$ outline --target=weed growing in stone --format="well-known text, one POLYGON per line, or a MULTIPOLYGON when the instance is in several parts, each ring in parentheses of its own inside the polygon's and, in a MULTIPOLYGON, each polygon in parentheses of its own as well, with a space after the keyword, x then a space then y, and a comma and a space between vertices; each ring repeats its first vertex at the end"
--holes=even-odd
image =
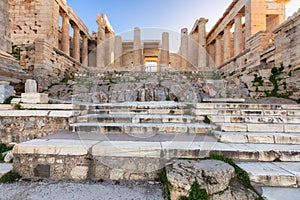
POLYGON ((191 186, 190 193, 189 191, 189 196, 187 197, 181 197, 180 200, 208 200, 208 195, 205 189, 201 189, 200 186, 196 180, 191 186))
POLYGON ((11 171, 1 177, 0 179, 0 183, 13 183, 19 181, 21 178, 22 177, 18 174, 11 171))

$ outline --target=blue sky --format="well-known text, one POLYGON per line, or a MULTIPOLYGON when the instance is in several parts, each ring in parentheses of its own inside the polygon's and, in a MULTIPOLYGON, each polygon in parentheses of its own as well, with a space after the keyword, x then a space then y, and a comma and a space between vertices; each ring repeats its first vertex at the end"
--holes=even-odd
MULTIPOLYGON (((107 16, 117 34, 121 34, 128 31, 132 31, 134 27, 147 28, 162 28, 166 30, 170 30, 176 32, 180 32, 180 29, 184 27, 191 29, 197 18, 204 17, 210 19, 207 26, 209 31, 211 27, 212 27, 221 16, 232 1, 233 0, 84 0, 86 1, 78 0, 67 0, 68 5, 76 12, 87 26, 90 32, 97 30, 97 25, 95 21, 96 17, 96 14, 105 13, 107 16)), ((287 10, 288 15, 296 11, 300 8, 300 0, 291 0, 291 3, 288 5, 287 10)))

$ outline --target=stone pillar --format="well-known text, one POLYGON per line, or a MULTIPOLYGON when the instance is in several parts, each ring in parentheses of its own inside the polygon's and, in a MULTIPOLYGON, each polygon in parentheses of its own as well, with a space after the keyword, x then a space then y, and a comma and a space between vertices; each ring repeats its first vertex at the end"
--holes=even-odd
POLYGON ((136 66, 141 66, 142 64, 142 51, 141 36, 141 32, 139 28, 135 28, 134 31, 134 45, 133 43, 134 56, 133 65, 136 66))
POLYGON ((222 37, 220 34, 218 37, 217 35, 215 46, 215 62, 216 66, 220 66, 223 62, 222 46, 222 37))
POLYGON ((62 16, 62 39, 61 43, 62 47, 62 50, 65 54, 70 55, 70 27, 69 16, 65 13, 63 13, 62 16))
POLYGON ((207 59, 206 42, 206 24, 208 21, 208 19, 202 18, 200 18, 198 22, 198 41, 199 45, 198 52, 198 69, 202 69, 207 67, 207 59))
POLYGON ((122 57, 123 51, 122 40, 121 36, 117 36, 115 37, 114 52, 115 58, 113 59, 115 59, 114 63, 116 67, 121 67, 122 65, 122 57))
POLYGON ((73 26, 74 31, 73 38, 73 58, 78 61, 80 62, 80 30, 78 26, 76 25, 73 26))
POLYGON ((184 69, 188 67, 188 30, 187 28, 183 28, 181 31, 181 60, 180 58, 181 62, 181 67, 184 69))
POLYGON ((167 67, 169 64, 169 34, 168 32, 164 32, 162 35, 162 42, 161 51, 160 62, 162 66, 167 67))
POLYGON ((231 25, 227 25, 225 29, 224 30, 224 46, 223 50, 224 54, 223 52, 224 57, 224 61, 226 61, 231 58, 230 54, 231 48, 230 50, 231 46, 231 34, 230 30, 232 26, 231 25))
POLYGON ((99 15, 97 15, 98 32, 97 37, 97 55, 96 62, 97 67, 101 67, 101 68, 105 67, 105 38, 106 40, 105 33, 105 25, 103 21, 103 18, 99 15))
POLYGON ((114 52, 114 46, 115 40, 114 33, 110 33, 108 34, 107 45, 107 51, 105 52, 108 52, 107 61, 107 66, 113 64, 114 64, 115 57, 114 52))
POLYGON ((37 90, 37 84, 36 80, 28 79, 27 79, 25 83, 25 93, 35 93, 39 92, 37 90))
POLYGON ((87 67, 88 65, 88 37, 84 35, 83 36, 83 40, 82 55, 82 64, 87 67))
POLYGON ((242 16, 244 16, 240 13, 239 13, 235 16, 234 21, 235 26, 234 29, 234 56, 236 56, 240 54, 243 49, 243 42, 244 44, 243 38, 242 21, 242 16))
POLYGON ((267 12, 267 4, 266 0, 248 0, 245 6, 245 14, 246 12, 245 19, 245 33, 246 39, 252 36, 257 33, 257 32, 266 30, 267 28, 266 18, 267 12))

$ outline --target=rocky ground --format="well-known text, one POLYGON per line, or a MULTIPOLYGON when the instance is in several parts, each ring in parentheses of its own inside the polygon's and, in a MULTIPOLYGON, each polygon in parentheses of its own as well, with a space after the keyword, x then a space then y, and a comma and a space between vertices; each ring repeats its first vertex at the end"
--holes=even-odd
POLYGON ((152 182, 113 182, 91 183, 60 182, 53 182, 49 181, 43 182, 22 182, 24 181, 12 184, 0 184, 0 200, 38 200, 42 199, 45 200, 54 200, 62 199, 66 200, 70 199, 83 200, 89 199, 90 200, 141 200, 163 200, 163 194, 162 185, 158 183, 152 182))

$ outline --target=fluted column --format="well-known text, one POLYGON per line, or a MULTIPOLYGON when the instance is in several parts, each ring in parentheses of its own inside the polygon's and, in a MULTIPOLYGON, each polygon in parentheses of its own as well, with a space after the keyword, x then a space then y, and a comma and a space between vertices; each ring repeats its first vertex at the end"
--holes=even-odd
POLYGON ((162 66, 167 67, 169 64, 169 34, 168 32, 164 32, 162 35, 162 40, 161 53, 160 62, 162 66))
POLYGON ((183 28, 181 31, 181 66, 184 70, 185 69, 188 67, 188 30, 187 28, 183 28))
POLYGON ((230 33, 231 26, 229 25, 228 24, 224 30, 224 49, 223 47, 224 54, 223 52, 224 57, 224 61, 228 61, 226 60, 230 59, 231 56, 230 55, 231 49, 230 51, 231 44, 230 46, 231 40, 231 31, 230 33))
POLYGON ((222 64, 223 62, 222 46, 222 37, 220 34, 218 37, 217 35, 215 46, 215 60, 216 66, 218 66, 222 64))
POLYGON ((122 57, 123 51, 122 40, 121 36, 116 36, 115 38, 114 49, 115 61, 114 63, 116 67, 121 67, 122 65, 122 57))
POLYGON ((82 54, 82 63, 84 66, 88 66, 88 40, 87 36, 84 35, 83 37, 83 41, 82 54))
POLYGON ((65 13, 63 13, 62 16, 62 42, 61 40, 62 44, 62 50, 65 54, 70 55, 70 27, 69 16, 65 13))
POLYGON ((235 26, 234 31, 234 56, 236 56, 241 53, 241 52, 243 49, 243 39, 242 22, 242 17, 243 15, 239 13, 239 14, 236 15, 234 19, 235 26))
POLYGON ((141 32, 139 28, 135 28, 134 31, 134 58, 133 65, 136 66, 141 66, 142 64, 142 51, 141 36, 141 32))
POLYGON ((76 25, 74 25, 73 28, 74 31, 73 36, 73 58, 78 61, 80 61, 80 30, 78 26, 76 25))
POLYGON ((208 19, 202 18, 200 18, 198 24, 198 41, 199 45, 198 52, 198 67, 199 69, 203 69, 203 68, 207 67, 207 59, 206 42, 206 24, 208 21, 208 19))

